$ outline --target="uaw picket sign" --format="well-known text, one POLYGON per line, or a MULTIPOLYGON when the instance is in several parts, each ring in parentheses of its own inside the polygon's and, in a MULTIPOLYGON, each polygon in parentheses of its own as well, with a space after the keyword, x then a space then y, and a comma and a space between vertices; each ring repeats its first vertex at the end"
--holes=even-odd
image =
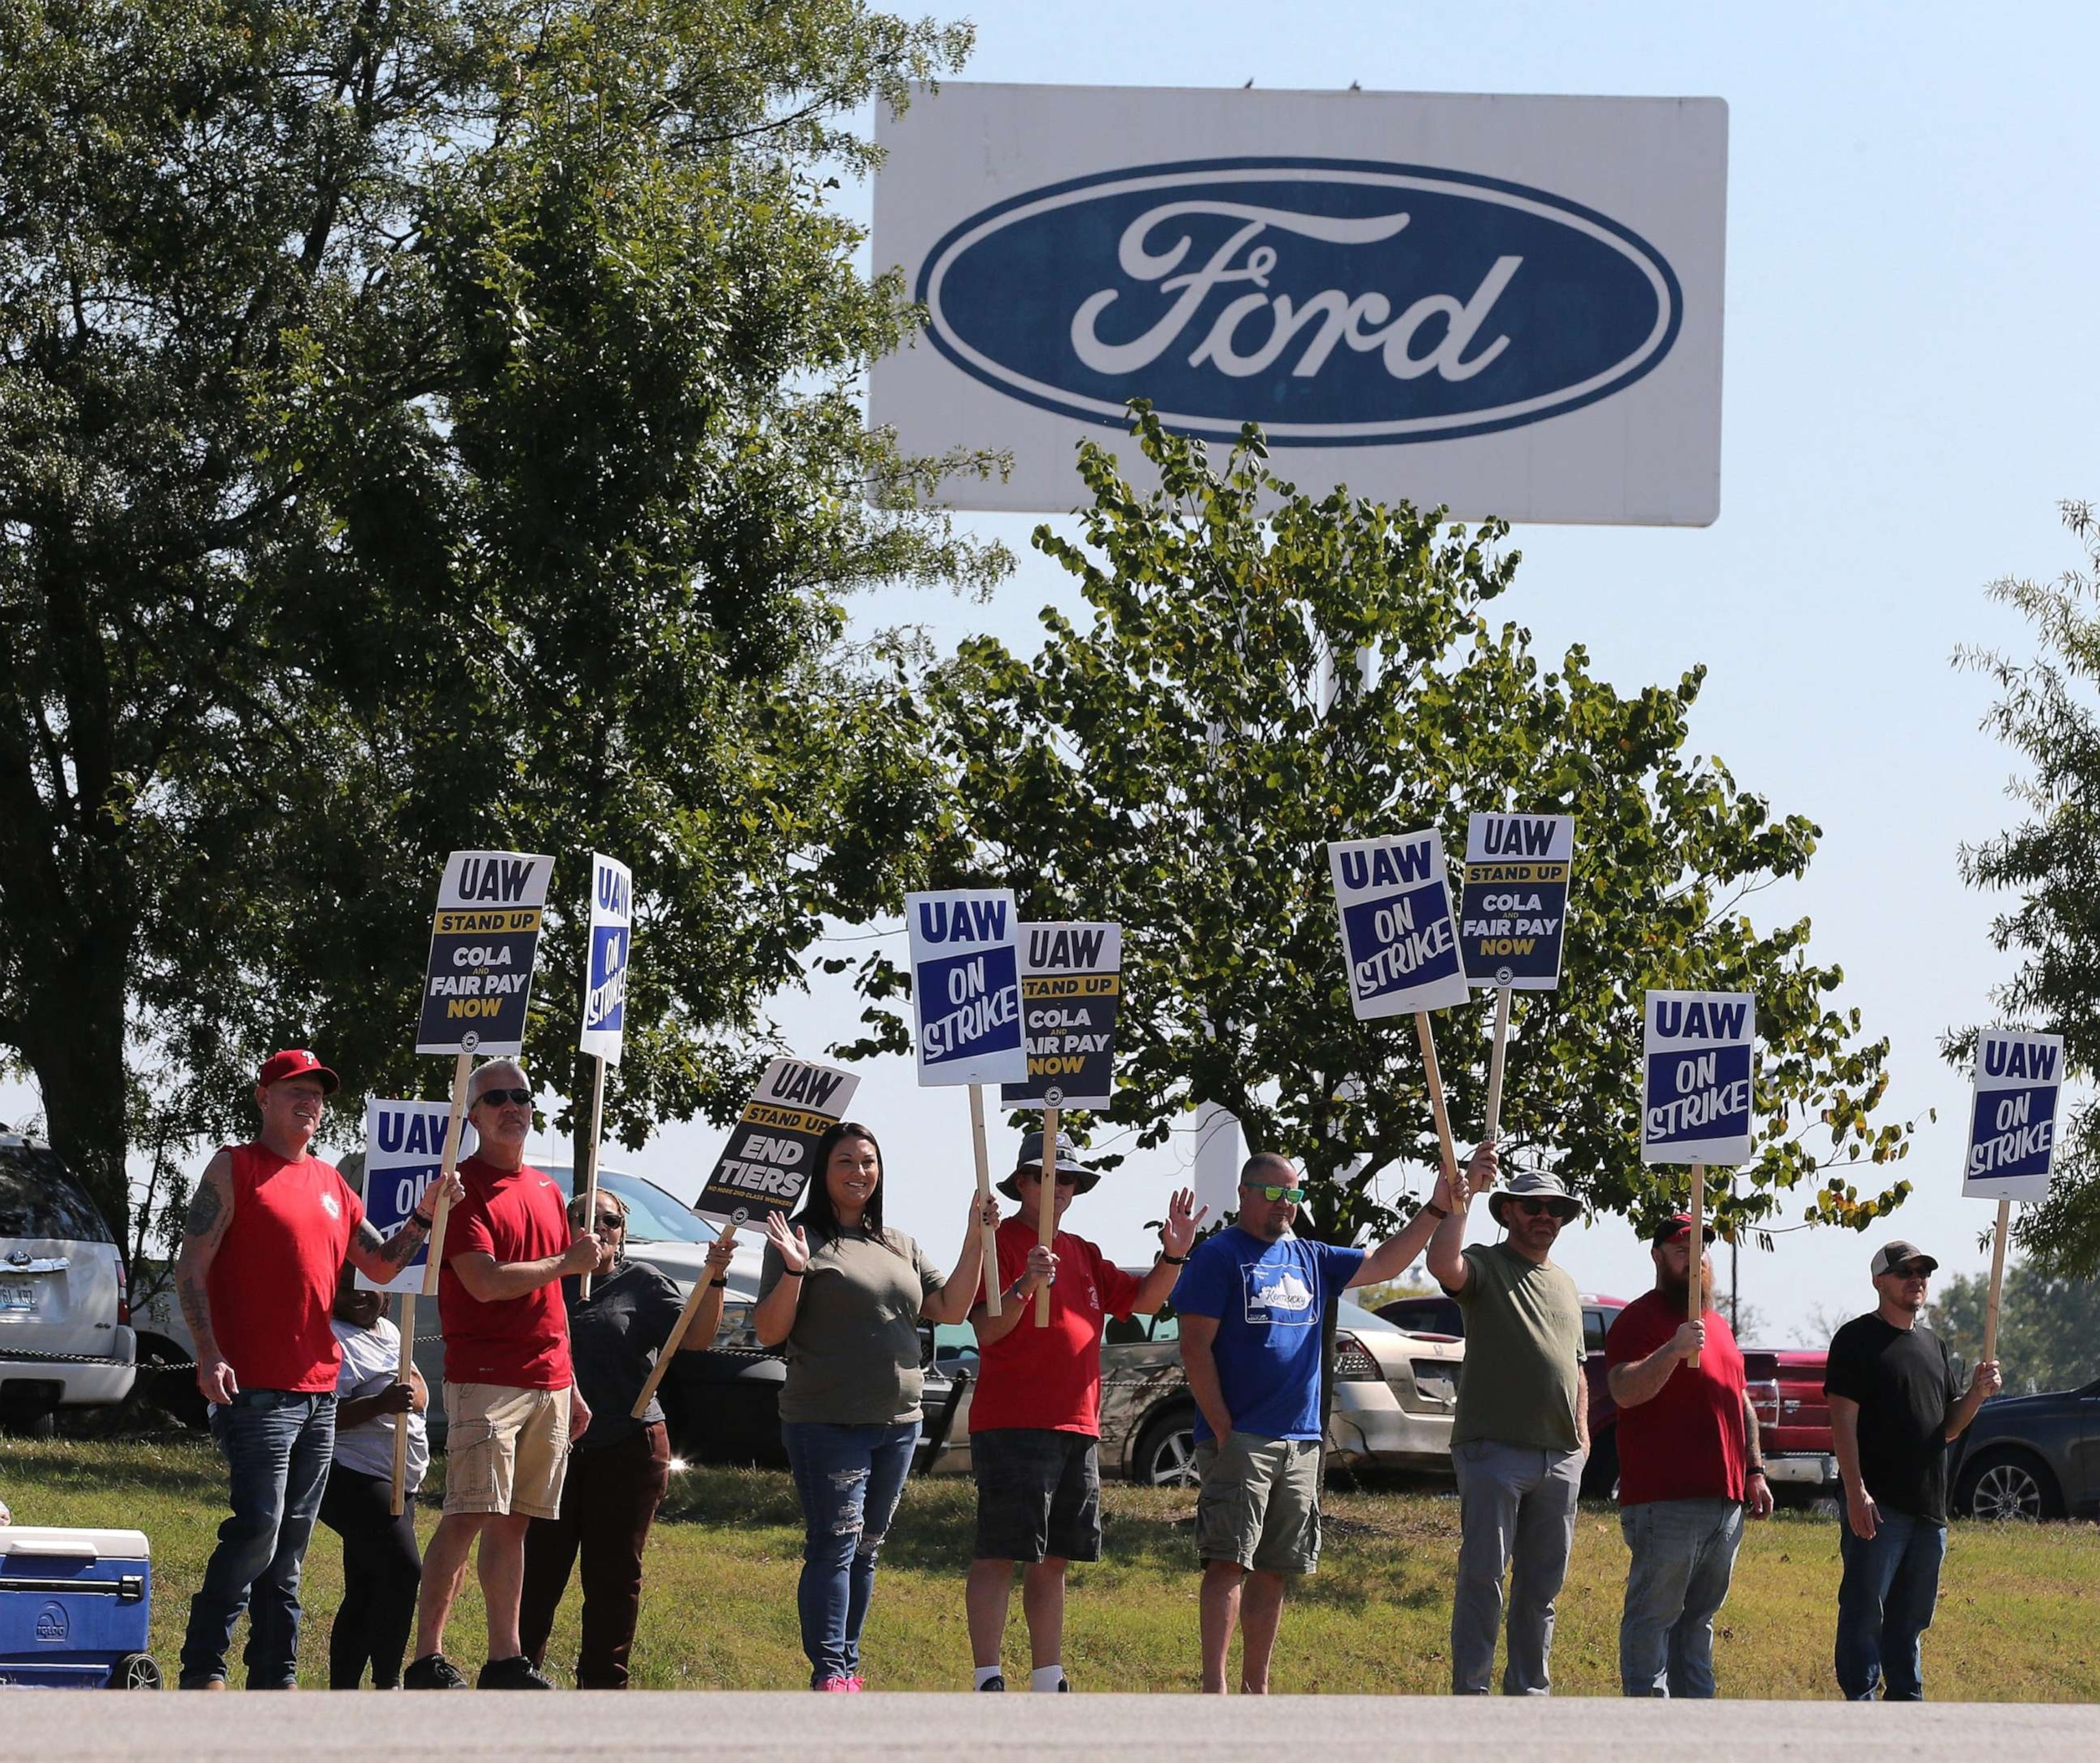
POLYGON ((1573 817, 1477 813, 1469 817, 1465 877, 1459 911, 1462 959, 1471 985, 1548 991, 1557 986, 1561 971, 1575 827, 1573 817))
POLYGON ((1645 994, 1642 1157, 1643 1164, 1710 1164, 1734 1166, 1750 1161, 1754 1140, 1753 1099, 1754 1002, 1752 994, 1651 990, 1645 994))
MULTIPOLYGON (((449 1110, 447 1102, 367 1099, 363 1203, 366 1218, 382 1238, 390 1236, 416 1208, 425 1189, 438 1179, 443 1164, 449 1110)), ((353 1277, 360 1289, 406 1294, 421 1291, 429 1248, 426 1241, 392 1281, 382 1284, 359 1271, 353 1277)), ((460 1157, 471 1156, 475 1134, 470 1124, 462 1124, 460 1157)))
POLYGON ((554 861, 551 856, 509 852, 465 851, 451 853, 442 878, 419 1019, 417 1053, 473 1051, 485 1056, 518 1054, 522 1050, 536 945, 554 861))
POLYGON ((1128 400, 1145 398, 1176 432, 1224 442, 1258 421, 1287 477, 1317 496, 1343 482, 1360 494, 1448 505, 1460 517, 1700 526, 1718 515, 1727 112, 1719 99, 1569 98, 943 84, 919 91, 902 117, 878 107, 874 261, 898 269, 927 315, 924 338, 874 365, 870 415, 917 454, 963 447, 1010 451, 1014 469, 996 482, 953 479, 943 492, 955 506, 1061 511, 1079 500, 1074 443, 1124 425, 1128 400))
POLYGON ((824 1132, 844 1117, 860 1079, 851 1073, 782 1056, 770 1062, 691 1210, 735 1227, 772 1211, 784 1214, 794 1207, 812 1173, 816 1148, 824 1132))
POLYGON ((632 877, 627 866, 615 859, 593 853, 586 980, 578 1050, 617 1067, 624 1046, 624 1002, 632 942, 632 877))
POLYGON ((1065 1108, 1108 1108, 1112 1104, 1114 1030, 1120 1003, 1121 928, 1108 923, 1045 922, 1021 925, 1021 985, 1029 1073, 1026 1082, 1002 1086, 1000 1100, 1008 1108, 1049 1104, 1065 1108))
POLYGON ((1370 1020, 1465 1003, 1471 993, 1459 958, 1453 898, 1439 834, 1430 829, 1396 837, 1331 843, 1327 847, 1340 923, 1352 1007, 1357 1020, 1370 1020))
POLYGON ((2063 1073, 2063 1039, 2059 1036, 1987 1028, 1979 1034, 1973 1078, 1974 1098, 1965 1161, 1963 1196, 2031 1202, 2047 1199, 2063 1073))
POLYGON ((1017 906, 1011 890, 955 890, 911 893, 906 901, 915 1017, 918 1080, 922 1086, 1025 1082, 1028 1075, 1021 1003, 1017 906))

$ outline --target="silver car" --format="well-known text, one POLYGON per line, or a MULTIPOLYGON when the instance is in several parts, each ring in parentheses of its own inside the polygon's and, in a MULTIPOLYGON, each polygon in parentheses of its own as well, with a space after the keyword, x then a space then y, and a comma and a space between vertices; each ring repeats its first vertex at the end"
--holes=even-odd
POLYGON ((52 1147, 0 1127, 0 1425, 42 1436, 52 1432, 57 1409, 114 1404, 128 1395, 135 1376, 136 1342, 127 1312, 127 1275, 123 1255, 100 1213, 52 1147))
MULTIPOLYGON (((1410 1334, 1345 1298, 1338 1309, 1333 1398, 1326 1441, 1330 1463, 1450 1473, 1449 1441, 1462 1345, 1410 1334)), ((1181 1369, 1178 1316, 1168 1307, 1154 1316, 1110 1320, 1104 1336, 1101 1463, 1103 1473, 1158 1485, 1194 1486, 1194 1404, 1181 1369)), ((969 1470, 968 1391, 960 1402, 936 1471, 969 1470)), ((937 1350, 942 1366, 975 1367, 974 1339, 965 1328, 937 1331, 937 1350)))

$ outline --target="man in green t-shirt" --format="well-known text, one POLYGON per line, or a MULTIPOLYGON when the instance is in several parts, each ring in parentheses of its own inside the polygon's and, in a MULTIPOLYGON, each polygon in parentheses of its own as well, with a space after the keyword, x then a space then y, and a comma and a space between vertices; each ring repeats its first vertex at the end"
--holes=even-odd
POLYGON ((1518 1153, 1509 1179, 1488 1196, 1490 1215, 1508 1234, 1500 1244, 1464 1245, 1469 1194, 1436 1228, 1426 1256, 1430 1272, 1465 1311, 1467 1340, 1451 1443, 1461 1501, 1462 1539, 1452 1622, 1453 1693, 1487 1695, 1502 1613, 1504 1573, 1511 1572, 1504 1694, 1547 1695, 1555 1602, 1564 1582, 1573 1537, 1577 1496, 1589 1443, 1582 1307, 1573 1280, 1549 1258, 1561 1227, 1580 1210, 1559 1178, 1536 1158, 1518 1153))

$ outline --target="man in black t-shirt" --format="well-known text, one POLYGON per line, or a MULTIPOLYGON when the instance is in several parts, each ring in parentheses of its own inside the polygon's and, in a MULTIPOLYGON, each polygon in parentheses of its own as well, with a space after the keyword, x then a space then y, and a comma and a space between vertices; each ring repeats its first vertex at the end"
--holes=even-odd
POLYGON ((1979 1364, 1964 1393, 1946 1345, 1918 1321, 1936 1260, 1899 1239, 1878 1250, 1870 1267, 1879 1300, 1877 1310, 1844 1324, 1829 1349, 1825 1386, 1845 1497, 1841 1529, 1842 1574, 1834 1664, 1842 1691, 1850 1699, 1872 1700, 1877 1684, 1888 1700, 1921 1700, 1921 1636, 1934 1613, 1947 1536, 1948 1448, 2001 1382, 1996 1361, 1979 1364))

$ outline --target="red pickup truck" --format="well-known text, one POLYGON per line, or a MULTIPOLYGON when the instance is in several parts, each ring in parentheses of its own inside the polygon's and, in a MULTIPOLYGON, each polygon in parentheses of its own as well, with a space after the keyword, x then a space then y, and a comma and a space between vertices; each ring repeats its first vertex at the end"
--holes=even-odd
MULTIPOLYGON (((1821 1350, 1744 1349, 1747 1388, 1758 1418, 1769 1481, 1778 1503, 1802 1506, 1836 1494, 1839 1485, 1828 1410, 1823 1392, 1826 1354, 1821 1350)), ((1582 1492, 1588 1497, 1609 1498, 1617 1482, 1617 1409, 1607 1387, 1604 1343, 1605 1335, 1626 1301, 1604 1294, 1583 1294, 1592 1449, 1585 1471, 1582 1492)), ((1377 1314, 1411 1332, 1463 1339, 1463 1316, 1457 1302, 1440 1294, 1401 1298, 1381 1307, 1377 1314)))

